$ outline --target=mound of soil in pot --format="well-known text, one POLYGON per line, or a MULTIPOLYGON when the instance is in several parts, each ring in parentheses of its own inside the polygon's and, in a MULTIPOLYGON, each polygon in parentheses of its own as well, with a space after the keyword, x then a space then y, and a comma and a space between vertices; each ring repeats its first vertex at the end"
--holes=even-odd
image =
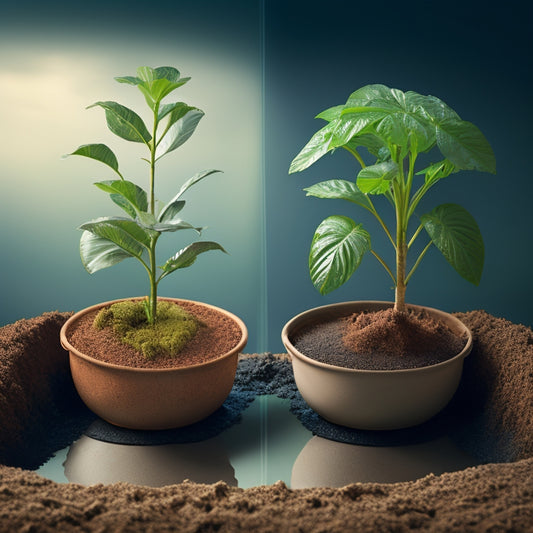
POLYGON ((366 312, 358 313, 303 328, 293 340, 294 346, 302 353, 320 362, 353 369, 372 370, 388 370, 417 368, 440 363, 460 353, 466 343, 466 339, 457 335, 444 324, 435 320, 426 312, 411 309, 404 313, 400 313, 391 308, 375 312, 366 312))
POLYGON ((191 302, 179 302, 181 307, 196 317, 203 325, 196 334, 175 357, 168 357, 160 356, 149 359, 145 357, 137 350, 131 346, 120 341, 116 333, 109 327, 99 330, 95 328, 93 324, 98 311, 89 312, 79 319, 72 327, 68 340, 77 350, 96 359, 113 364, 141 368, 175 368, 203 363, 215 359, 228 352, 236 346, 242 337, 241 331, 237 324, 229 317, 215 309, 191 302))

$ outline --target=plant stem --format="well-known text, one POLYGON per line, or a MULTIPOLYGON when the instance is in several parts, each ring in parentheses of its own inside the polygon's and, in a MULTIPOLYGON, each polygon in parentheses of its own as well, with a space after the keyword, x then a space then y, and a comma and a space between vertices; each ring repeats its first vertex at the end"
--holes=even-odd
POLYGON ((384 268, 386 271, 390 276, 394 284, 395 285, 396 285, 396 281, 393 274, 391 270, 385 262, 374 250, 370 250, 371 252, 376 258, 384 268))
POLYGON ((149 312, 147 316, 149 324, 153 324, 155 322, 157 313, 157 291, 156 268, 156 258, 155 249, 158 236, 152 237, 150 246, 149 255, 149 259, 150 263, 149 268, 150 290, 149 303, 148 301, 149 308, 149 312))
MULTIPOLYGON (((157 286, 156 273, 157 271, 155 249, 159 234, 151 238, 149 254, 149 262, 150 296, 149 296, 147 317, 150 324, 155 322, 157 314, 157 286)), ((152 140, 150 148, 150 213, 155 216, 155 175, 156 155, 157 141, 156 137, 157 133, 159 103, 156 103, 153 110, 154 114, 152 140)))
POLYGON ((415 263, 408 274, 405 282, 408 283, 409 280, 415 271, 424 256, 433 243, 430 241, 423 250, 420 254, 415 263))
POLYGON ((407 210, 407 202, 409 194, 409 176, 407 184, 405 181, 403 166, 403 160, 400 156, 398 148, 395 159, 399 169, 399 178, 397 182, 393 183, 393 188, 396 211, 396 276, 395 299, 394 310, 403 314, 406 310, 405 303, 406 282, 405 277, 407 251, 406 236, 407 222, 406 218, 407 210))
POLYGON ((366 166, 363 160, 357 150, 353 149, 350 148, 345 145, 342 146, 342 147, 352 154, 357 160, 363 169, 364 168, 367 167, 366 166))

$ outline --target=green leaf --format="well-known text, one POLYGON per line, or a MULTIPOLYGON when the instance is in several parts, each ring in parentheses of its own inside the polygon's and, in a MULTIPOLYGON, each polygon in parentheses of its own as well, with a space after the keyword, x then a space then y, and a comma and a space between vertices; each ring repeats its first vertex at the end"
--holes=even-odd
POLYGON ((211 250, 220 250, 227 253, 222 246, 215 242, 209 241, 200 241, 191 244, 176 253, 173 257, 169 258, 165 264, 160 267, 163 271, 161 278, 180 268, 186 268, 190 266, 195 262, 198 255, 211 250))
POLYGON ((371 205, 366 195, 361 192, 354 183, 346 180, 336 179, 320 182, 303 190, 307 192, 307 196, 312 196, 320 198, 335 199, 341 199, 349 201, 367 209, 371 209, 371 205))
POLYGON ((289 170, 289 174, 302 171, 307 168, 320 158, 331 149, 330 144, 333 137, 333 132, 336 124, 331 122, 314 134, 309 141, 293 160, 291 163, 289 170))
POLYGON ((438 122, 436 136, 438 146, 443 155, 453 163, 457 168, 466 170, 470 169, 484 171, 492 173, 496 173, 496 167, 495 156, 489 143, 479 129, 473 124, 469 122, 456 119, 445 119, 438 122))
POLYGON ((349 279, 358 267, 365 252, 371 250, 370 237, 367 231, 363 229, 361 224, 357 224, 349 218, 344 216, 331 216, 324 220, 318 227, 313 238, 309 258, 309 267, 312 282, 321 294, 326 294, 339 287, 349 279))
POLYGON ((458 169, 449 160, 445 159, 444 160, 434 163, 422 170, 416 173, 416 175, 421 175, 425 174, 425 183, 431 186, 439 180, 448 176, 453 173, 458 172, 458 169))
POLYGON ((115 77, 114 79, 118 82, 136 86, 137 85, 138 85, 144 82, 140 78, 136 77, 128 76, 124 76, 122 77, 115 77))
MULTIPOLYGON (((156 150, 156 159, 160 158, 166 154, 176 149, 187 141, 193 134, 199 122, 204 115, 204 112, 198 109, 192 109, 174 121, 160 141, 156 150)), ((173 118, 172 113, 170 118, 171 122, 173 118)))
POLYGON ((206 177, 214 173, 223 172, 219 170, 210 169, 198 173, 184 183, 173 199, 164 206, 159 215, 158 220, 161 222, 172 219, 175 213, 179 212, 184 205, 177 201, 184 193, 187 190, 192 186, 206 177))
POLYGON ((204 228, 191 225, 191 224, 180 219, 174 219, 166 222, 156 223, 152 226, 154 230, 160 232, 174 232, 180 230, 191 229, 195 231, 200 235, 204 228))
POLYGON ((109 198, 117 205, 122 209, 133 219, 135 219, 137 215, 137 211, 128 200, 126 200, 121 194, 112 193, 109 198))
POLYGON ((359 173, 357 179, 357 186, 362 193, 371 194, 382 194, 389 190, 392 181, 398 176, 398 166, 394 161, 391 160, 383 162, 363 168, 359 173))
POLYGON ((170 113, 173 113, 169 121, 169 125, 175 123, 178 119, 182 117, 189 111, 198 109, 182 102, 176 102, 174 103, 166 104, 162 104, 159 109, 158 116, 158 120, 160 121, 166 116, 170 113))
POLYGON ((115 102, 109 101, 98 102, 87 107, 90 108, 97 106, 102 107, 105 111, 108 128, 116 135, 126 140, 134 142, 141 142, 147 144, 151 140, 151 136, 144 123, 140 117, 132 110, 115 102))
POLYGON ((83 231, 80 241, 80 254, 82 263, 87 271, 92 274, 97 271, 111 266, 129 257, 133 257, 131 254, 107 239, 98 236, 88 231, 83 231))
MULTIPOLYGON (((96 182, 94 185, 105 192, 115 195, 117 194, 125 200, 134 210, 134 212, 146 212, 148 209, 148 204, 147 193, 140 187, 134 183, 127 180, 114 180, 108 181, 96 182)), ((129 210, 124 207, 124 202, 118 200, 112 196, 112 200, 129 213, 127 214, 131 214, 131 207, 129 210)))
POLYGON ((177 200, 169 203, 163 206, 157 218, 159 222, 164 222, 173 220, 176 216, 183 208, 186 202, 182 200, 177 200))
POLYGON ((468 211, 456 204, 442 204, 421 217, 421 221, 434 244, 441 252, 454 269, 464 278, 474 284, 478 286, 482 274, 484 259, 484 243, 478 225, 468 211))
POLYGON ((116 173, 120 175, 117 158, 111 149, 104 144, 87 144, 79 147, 73 152, 63 157, 67 157, 73 155, 78 155, 87 157, 101 162, 113 169, 116 173))
POLYGON ((327 109, 318 114, 315 118, 323 119, 329 122, 336 119, 340 118, 342 112, 345 106, 343 105, 339 105, 327 109))
POLYGON ((119 217, 102 217, 80 225, 80 229, 88 231, 97 236, 110 241, 132 256, 139 258, 143 255, 144 248, 150 248, 151 238, 149 233, 135 221, 119 217))

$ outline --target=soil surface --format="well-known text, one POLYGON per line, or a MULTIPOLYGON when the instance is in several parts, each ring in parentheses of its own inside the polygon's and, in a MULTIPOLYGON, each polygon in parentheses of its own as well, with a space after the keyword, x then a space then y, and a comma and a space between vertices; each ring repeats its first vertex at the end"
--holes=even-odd
POLYGON ((392 484, 356 483, 339 489, 325 488, 290 490, 283 483, 243 490, 218 483, 204 485, 187 482, 160 488, 149 488, 125 483, 87 486, 55 483, 27 470, 9 466, 23 450, 31 451, 50 430, 49 422, 57 412, 74 401, 72 384, 69 380, 67 354, 58 343, 59 329, 70 314, 50 313, 0 328, 0 518, 0 532, 55 532, 62 531, 107 532, 166 531, 231 533, 236 532, 332 533, 349 531, 368 532, 496 532, 531 533, 533 528, 533 333, 531 329, 490 315, 482 310, 456 314, 472 331, 474 338, 473 352, 466 358, 461 392, 456 399, 472 422, 465 427, 464 442, 466 448, 489 464, 437 476, 430 475, 416 481, 392 484))
POLYGON ((107 327, 102 330, 98 330, 92 325, 99 310, 85 314, 70 330, 69 342, 79 351, 94 358, 108 363, 139 368, 173 368, 203 363, 217 358, 233 349, 243 336, 239 327, 230 317, 214 309, 190 302, 181 302, 180 306, 193 315, 205 325, 200 327, 194 338, 190 340, 176 357, 156 357, 152 359, 145 358, 141 353, 131 346, 121 342, 111 327, 107 327))
POLYGON ((466 343, 466 338, 459 337, 444 324, 434 320, 427 312, 410 310, 405 313, 399 313, 390 308, 382 311, 358 313, 313 325, 301 330, 293 340, 294 346, 302 353, 320 362, 348 368, 367 370, 388 370, 417 368, 440 363, 460 353, 466 343))

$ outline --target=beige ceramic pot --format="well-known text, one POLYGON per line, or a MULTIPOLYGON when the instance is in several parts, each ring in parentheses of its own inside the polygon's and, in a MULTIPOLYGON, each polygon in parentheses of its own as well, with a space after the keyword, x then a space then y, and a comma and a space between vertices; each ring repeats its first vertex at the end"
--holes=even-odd
MULTIPOLYGON (((61 345, 69 352, 70 366, 73 380, 80 397, 91 410, 103 419, 115 425, 131 429, 156 430, 182 427, 203 419, 219 408, 228 396, 233 386, 239 354, 246 344, 248 335, 245 324, 236 316, 222 309, 198 302, 193 303, 214 309, 229 317, 239 326, 241 337, 234 349, 206 363, 181 368, 153 369, 136 368, 116 365, 100 361, 80 352, 68 341, 70 328, 81 316, 120 300, 115 300, 87 308, 73 315, 63 326, 60 332, 61 345)), ((167 299, 179 303, 187 300, 167 299)))
MULTIPOLYGON (((453 315, 431 308, 423 307, 432 317, 445 323, 456 333, 466 335, 468 340, 462 351, 457 354, 450 354, 450 359, 435 365, 405 370, 361 370, 344 368, 319 362, 298 351, 291 342, 302 328, 357 312, 382 310, 393 306, 392 302, 361 301, 335 304, 315 308, 299 314, 287 323, 282 332, 282 340, 291 358, 296 384, 302 396, 309 406, 328 421, 347 427, 370 430, 389 430, 410 427, 426 421, 443 409, 453 397, 461 378, 464 358, 470 353, 472 346, 472 335, 468 328, 453 315)), ((410 305, 412 309, 423 309, 419 306, 410 305)))

